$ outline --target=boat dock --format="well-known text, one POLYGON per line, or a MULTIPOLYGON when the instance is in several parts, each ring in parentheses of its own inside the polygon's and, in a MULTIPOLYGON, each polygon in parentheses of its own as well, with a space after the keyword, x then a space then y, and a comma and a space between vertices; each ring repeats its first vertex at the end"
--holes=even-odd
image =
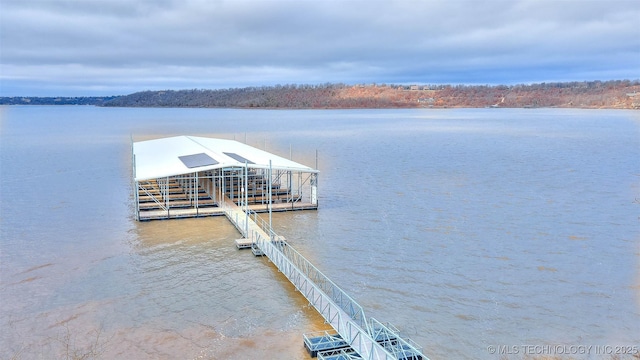
POLYGON ((317 184, 318 170, 309 167, 236 141, 189 136, 173 137, 132 143, 132 161, 136 219, 141 221, 193 217, 225 215, 220 207, 221 201, 230 200, 236 204, 246 205, 255 212, 304 210, 318 209, 318 189, 317 184))
POLYGON ((255 255, 265 255, 282 272, 297 289, 334 329, 334 333, 324 332, 317 334, 304 334, 304 344, 311 356, 329 360, 348 359, 379 359, 428 360, 421 348, 410 339, 402 337, 399 330, 388 323, 384 324, 372 318, 367 318, 362 307, 296 250, 282 237, 276 234, 268 223, 261 218, 257 213, 246 206, 242 208, 226 197, 221 207, 227 217, 242 235, 243 239, 235 240, 238 248, 251 248, 255 255))
POLYGON ((419 346, 409 339, 403 337, 395 327, 367 317, 362 307, 288 243, 285 238, 276 234, 269 223, 263 220, 258 213, 280 211, 318 209, 318 170, 235 141, 191 136, 178 136, 132 143, 133 182, 136 219, 140 221, 192 217, 224 215, 231 221, 243 237, 234 242, 238 249, 249 249, 257 256, 266 256, 324 318, 335 331, 304 335, 304 344, 311 355, 320 359, 389 359, 418 360, 427 359, 419 346))

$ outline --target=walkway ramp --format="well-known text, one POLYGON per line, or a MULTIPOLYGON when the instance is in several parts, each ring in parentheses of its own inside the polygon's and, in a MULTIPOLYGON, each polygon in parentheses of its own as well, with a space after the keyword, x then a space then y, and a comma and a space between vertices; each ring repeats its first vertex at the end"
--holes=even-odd
POLYGON ((344 341, 363 359, 427 359, 422 353, 419 347, 408 339, 403 339, 395 328, 383 324, 372 318, 368 321, 361 306, 291 246, 281 237, 277 235, 267 223, 254 212, 247 208, 246 212, 227 197, 221 203, 226 215, 244 237, 259 248, 270 260, 291 282, 307 299, 311 304, 337 332, 344 341))

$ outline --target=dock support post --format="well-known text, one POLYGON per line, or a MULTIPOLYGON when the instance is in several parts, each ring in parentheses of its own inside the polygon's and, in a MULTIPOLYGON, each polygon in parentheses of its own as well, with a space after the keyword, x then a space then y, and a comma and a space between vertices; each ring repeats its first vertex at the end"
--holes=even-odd
POLYGON ((162 186, 162 191, 164 195, 164 204, 167 209, 167 219, 171 218, 171 214, 169 212, 169 178, 168 175, 163 185, 162 186))
MULTIPOLYGON (((268 195, 269 201, 268 199, 269 220, 269 228, 272 229, 272 201, 273 203, 272 194, 272 162, 273 161, 269 160, 269 170, 268 191, 268 195)), ((271 231, 270 233, 271 241, 273 241, 273 235, 272 237, 273 232, 271 231)))
MULTIPOLYGON (((249 217, 248 198, 248 163, 246 159, 245 160, 245 164, 244 185, 243 189, 244 195, 245 209, 244 211, 246 216, 245 219, 245 232, 246 233, 248 238, 248 221, 249 217)), ((245 141, 246 143, 246 139, 245 137, 245 141)))
POLYGON ((317 173, 315 173, 311 175, 311 182, 310 180, 311 186, 311 202, 313 205, 317 205, 318 201, 317 188, 317 173))
POLYGON ((200 216, 199 215, 199 209, 198 205, 199 195, 199 187, 198 176, 198 172, 195 172, 194 183, 194 189, 193 191, 195 195, 195 199, 196 217, 200 216))
POLYGON ((136 220, 140 222, 140 209, 139 188, 139 182, 135 180, 136 178, 136 158, 135 153, 133 147, 133 139, 131 134, 131 139, 132 161, 132 169, 134 186, 134 191, 136 207, 136 220))

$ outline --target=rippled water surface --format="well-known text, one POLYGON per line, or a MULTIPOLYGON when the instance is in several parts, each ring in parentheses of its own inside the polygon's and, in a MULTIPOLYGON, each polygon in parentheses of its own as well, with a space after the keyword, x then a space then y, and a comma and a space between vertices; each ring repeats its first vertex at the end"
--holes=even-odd
POLYGON ((233 240, 240 236, 224 217, 137 223, 133 218, 130 141, 181 134, 235 139, 314 167, 318 150, 320 210, 273 214, 275 230, 364 306, 368 315, 395 325, 421 345, 430 359, 497 359, 501 355, 489 353, 488 346, 555 345, 640 345, 640 113, 631 111, 474 109, 442 110, 256 111, 211 109, 118 109, 70 106, 48 107, 0 107, 0 317, 0 358, 62 358, 70 353, 97 350, 103 358, 204 359, 251 358, 306 359, 301 334, 326 327, 322 319, 267 260, 235 249, 233 240))

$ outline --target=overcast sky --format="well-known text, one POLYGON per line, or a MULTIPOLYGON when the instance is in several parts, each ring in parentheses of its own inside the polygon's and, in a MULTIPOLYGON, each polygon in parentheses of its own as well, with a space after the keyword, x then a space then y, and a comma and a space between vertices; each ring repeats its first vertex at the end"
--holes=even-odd
POLYGON ((143 90, 243 87, 282 84, 356 83, 401 84, 508 84, 588 80, 639 79, 640 72, 640 0, 403 0, 395 1, 373 0, 70 0, 0 0, 1 96, 50 96, 121 95, 143 90))

